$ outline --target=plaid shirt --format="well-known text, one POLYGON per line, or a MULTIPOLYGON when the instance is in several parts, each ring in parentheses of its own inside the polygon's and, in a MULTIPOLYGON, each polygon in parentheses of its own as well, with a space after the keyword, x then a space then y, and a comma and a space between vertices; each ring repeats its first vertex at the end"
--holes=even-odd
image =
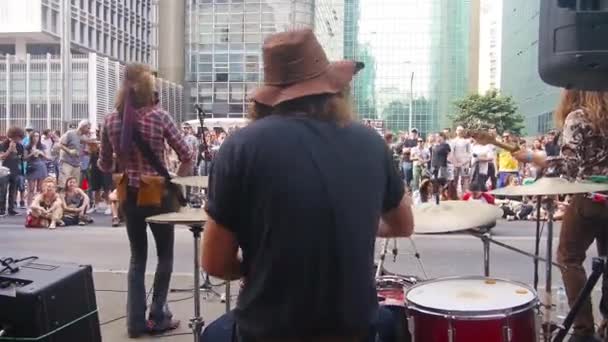
MULTIPOLYGON (((143 108, 137 111, 137 127, 143 138, 149 145, 154 153, 158 156, 159 160, 164 163, 165 138, 168 143, 177 153, 178 157, 181 162, 189 162, 195 158, 195 151, 192 151, 175 123, 169 114, 157 106, 143 108)), ((103 132, 99 155, 98 166, 102 171, 109 172, 113 172, 113 156, 120 142, 120 134, 122 126, 122 121, 118 112, 114 112, 106 116, 103 126, 103 132)), ((133 154, 127 160, 126 164, 126 170, 129 180, 128 185, 132 187, 139 187, 140 174, 151 175, 158 175, 155 170, 142 155, 141 158, 142 166, 139 165, 139 149, 133 148, 133 154)), ((120 169, 125 169, 122 165, 120 169)))

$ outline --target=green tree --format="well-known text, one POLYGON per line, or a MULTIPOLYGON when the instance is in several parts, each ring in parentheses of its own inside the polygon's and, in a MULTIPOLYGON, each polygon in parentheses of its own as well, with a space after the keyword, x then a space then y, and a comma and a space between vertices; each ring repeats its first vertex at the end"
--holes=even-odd
POLYGON ((524 118, 517 111, 517 107, 512 98, 508 96, 502 96, 495 90, 490 90, 485 95, 473 94, 455 102, 456 112, 450 115, 449 118, 454 126, 460 125, 466 128, 481 129, 495 127, 499 133, 507 131, 520 135, 524 128, 524 118))
POLYGON ((407 118, 409 111, 408 105, 401 101, 396 100, 389 103, 382 113, 382 117, 385 118, 387 128, 393 131, 403 131, 407 130, 408 122, 407 118))

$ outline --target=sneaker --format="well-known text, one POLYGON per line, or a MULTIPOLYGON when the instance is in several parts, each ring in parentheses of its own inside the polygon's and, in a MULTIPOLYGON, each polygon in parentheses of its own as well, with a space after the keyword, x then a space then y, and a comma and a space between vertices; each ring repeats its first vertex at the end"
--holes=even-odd
POLYGON ((0 217, 6 216, 6 211, 4 210, 0 210, 0 217))
POLYGON ((112 227, 118 227, 120 224, 120 219, 117 217, 113 217, 112 220, 112 227))
POLYGON ((105 215, 112 215, 112 211, 111 208, 108 207, 104 212, 105 215))
POLYGON ((8 211, 8 215, 10 216, 14 216, 18 215, 18 211, 17 213, 14 209, 9 209, 8 211))
POLYGON ((25 209, 26 207, 25 203, 22 199, 22 201, 20 201, 20 207, 21 209, 25 209))

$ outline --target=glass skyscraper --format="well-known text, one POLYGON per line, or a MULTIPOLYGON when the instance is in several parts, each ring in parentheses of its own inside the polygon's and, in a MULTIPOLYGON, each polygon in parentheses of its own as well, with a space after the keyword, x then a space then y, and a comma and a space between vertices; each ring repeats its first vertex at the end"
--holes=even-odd
POLYGON ((552 113, 557 103, 559 95, 559 89, 544 83, 538 73, 538 48, 540 0, 504 0, 503 7, 502 64, 501 89, 503 95, 511 95, 525 119, 526 133, 532 135, 545 132, 554 126, 552 113))
POLYGON ((263 81, 262 47, 264 39, 270 34, 300 27, 313 27, 320 41, 325 46, 329 59, 341 59, 343 54, 344 1, 340 0, 323 1, 318 0, 188 0, 187 6, 186 41, 186 95, 188 103, 187 112, 194 119, 194 104, 199 104, 214 117, 240 118, 246 114, 246 95, 263 81))
POLYGON ((384 0, 380 2, 375 0, 345 0, 345 56, 366 62, 366 69, 355 79, 354 94, 357 111, 361 117, 384 119, 392 131, 407 130, 409 125, 410 103, 412 103, 412 126, 426 133, 438 130, 447 124, 447 115, 451 113, 453 101, 467 95, 469 84, 469 43, 471 4, 469 0, 384 0))

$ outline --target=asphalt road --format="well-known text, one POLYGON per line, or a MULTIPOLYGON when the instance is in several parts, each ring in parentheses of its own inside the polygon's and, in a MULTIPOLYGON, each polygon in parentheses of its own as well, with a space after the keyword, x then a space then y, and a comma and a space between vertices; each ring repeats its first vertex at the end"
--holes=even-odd
MULTIPOLYGON (((129 253, 128 241, 124 227, 111 228, 109 217, 96 216, 96 223, 90 226, 59 228, 55 231, 23 228, 24 216, 0 218, 0 256, 25 256, 34 255, 46 259, 91 264, 97 271, 126 271, 128 267, 129 253)), ((483 274, 483 254, 481 240, 466 233, 441 235, 416 235, 412 238, 420 255, 420 263, 416 260, 413 246, 408 239, 398 239, 398 255, 395 262, 391 256, 387 257, 386 266, 389 271, 401 274, 414 275, 422 278, 426 276, 431 278, 447 276, 478 275, 483 274)), ((531 258, 518 254, 499 246, 491 245, 491 276, 524 282, 529 284, 533 283, 533 263, 531 258)), ((535 222, 513 222, 499 221, 493 232, 493 238, 501 242, 530 252, 534 251, 535 222)), ((176 238, 174 270, 177 274, 191 274, 193 254, 192 239, 191 233, 184 227, 176 227, 176 238)), ((148 270, 152 273, 156 260, 154 247, 149 247, 148 270)), ((558 269, 553 268, 554 287, 560 286, 561 282, 558 269)), ((554 231, 554 251, 557 246, 559 233, 559 222, 554 231)), ((542 285, 545 278, 544 265, 540 265, 540 280, 542 285)), ((541 239, 541 255, 545 256, 546 238, 541 239)), ((379 239, 375 253, 380 252, 381 240, 379 239)), ((596 255, 595 247, 591 247, 589 255, 596 255)), ((585 266, 590 267, 589 257, 585 266)), ((151 233, 148 241, 152 241, 151 233)), ((543 236, 547 233, 545 227, 543 236)))

